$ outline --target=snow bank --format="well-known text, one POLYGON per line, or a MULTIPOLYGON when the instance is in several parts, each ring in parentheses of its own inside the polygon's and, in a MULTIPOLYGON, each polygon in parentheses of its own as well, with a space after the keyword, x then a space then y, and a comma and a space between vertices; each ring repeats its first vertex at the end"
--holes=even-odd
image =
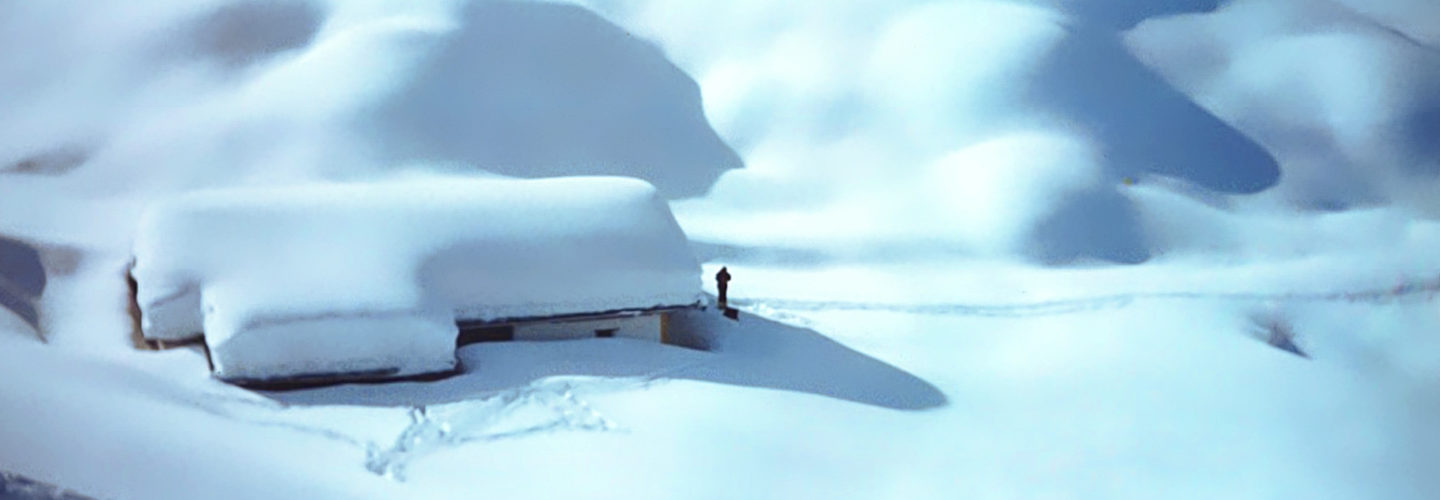
POLYGON ((220 377, 249 378, 316 373, 362 373, 381 370, 397 376, 452 368, 456 320, 495 320, 693 304, 699 299, 698 269, 684 236, 653 188, 642 181, 618 178, 564 178, 537 180, 419 178, 368 184, 324 184, 275 189, 246 189, 198 192, 156 205, 145 216, 136 240, 134 269, 145 337, 158 340, 180 340, 204 332, 220 377))
MULTIPOLYGON (((245 419, 252 414, 274 415, 277 405, 254 398, 239 398, 220 387, 213 394, 193 391, 194 378, 171 372, 161 377, 136 368, 0 335, 0 375, 10 381, 26 380, 0 386, 0 407, 5 408, 6 425, 0 425, 0 470, 20 474, 95 498, 394 498, 402 492, 358 467, 334 467, 359 453, 351 444, 293 425, 245 419), (196 450, 216 450, 200 457, 196 450)), ((354 420, 345 414, 330 414, 328 422, 354 420)), ((153 354, 146 359, 152 366, 158 362, 153 354)))
POLYGON ((610 175, 640 177, 652 183, 667 198, 702 196, 722 172, 744 166, 741 160, 711 128, 702 109, 700 87, 647 40, 637 38, 586 9, 552 2, 499 2, 470 2, 456 7, 453 29, 437 40, 429 54, 403 76, 393 95, 388 95, 360 113, 358 131, 374 130, 375 156, 390 164, 422 159, 459 162, 509 176, 532 178, 568 175, 610 175))
POLYGON ((1128 34, 1126 42, 1139 57, 1196 100, 1261 143, 1280 161, 1286 173, 1269 196, 1288 206, 1333 210, 1370 205, 1397 204, 1433 218, 1438 214, 1436 174, 1440 172, 1440 152, 1432 139, 1440 129, 1440 58, 1422 35, 1433 23, 1435 7, 1417 2, 1316 2, 1296 0, 1238 0, 1211 14, 1149 21, 1128 34))
POLYGON ((720 133, 744 155, 748 168, 724 173, 707 198, 676 204, 677 215, 697 240, 815 250, 844 257, 915 252, 981 255, 1008 255, 1022 247, 1026 229, 1051 209, 1048 201, 1097 181, 1088 141, 1063 128, 1047 126, 1025 108, 1022 82, 1036 69, 1037 60, 1064 37, 1062 19, 1052 11, 1028 5, 985 1, 916 4, 908 2, 797 3, 780 11, 757 1, 695 6, 635 3, 632 9, 614 9, 599 1, 596 7, 631 29, 661 41, 682 66, 693 73, 707 93, 706 106, 720 133), (731 22, 710 28, 710 33, 744 38, 744 44, 712 44, 694 36, 694 29, 672 20, 718 19, 731 22), (811 15, 814 8, 832 13, 822 18, 811 15))
MULTIPOLYGON (((1437 120, 1435 32, 1424 22, 1435 8, 1417 0, 1317 2, 1294 0, 1123 2, 852 2, 842 6, 800 1, 780 10, 748 1, 674 4, 633 0, 575 0, 657 43, 701 84, 716 128, 744 157, 748 168, 725 173, 706 198, 678 202, 676 212, 692 237, 705 242, 796 250, 841 260, 891 260, 898 256, 1024 256, 1049 262, 1094 258, 1138 262, 1176 249, 1155 246, 1148 206, 1125 193, 1127 180, 1163 174, 1210 191, 1252 199, 1295 213, 1394 203, 1435 215, 1437 120)), ((1237 204, 1226 211, 1246 213, 1250 207, 1237 204)))

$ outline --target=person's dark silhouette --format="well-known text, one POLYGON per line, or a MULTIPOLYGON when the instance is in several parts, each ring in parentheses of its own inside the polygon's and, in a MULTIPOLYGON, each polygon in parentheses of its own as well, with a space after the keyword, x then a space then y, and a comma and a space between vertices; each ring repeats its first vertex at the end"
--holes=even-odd
POLYGON ((719 305, 723 309, 727 308, 727 295, 728 283, 731 279, 731 276, 727 268, 722 266, 715 276, 717 284, 719 305))

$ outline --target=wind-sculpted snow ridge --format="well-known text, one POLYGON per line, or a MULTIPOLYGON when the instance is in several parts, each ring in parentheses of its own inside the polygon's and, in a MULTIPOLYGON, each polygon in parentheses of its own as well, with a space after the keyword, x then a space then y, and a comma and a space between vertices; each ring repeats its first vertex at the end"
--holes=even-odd
POLYGON ((373 443, 367 444, 365 467, 373 473, 397 481, 405 481, 407 468, 412 462, 443 449, 474 443, 521 437, 542 433, 565 431, 600 432, 615 430, 620 427, 575 396, 577 390, 598 388, 614 390, 646 385, 648 380, 628 380, 583 381, 576 379, 541 380, 527 386, 504 391, 483 399, 441 405, 413 407, 409 413, 410 423, 387 449, 373 443))
POLYGON ((460 162, 500 174, 531 178, 565 175, 622 175, 642 178, 654 184, 666 198, 702 196, 723 172, 744 166, 741 158, 712 130, 702 109, 700 89, 693 79, 671 63, 655 45, 634 36, 582 7, 546 2, 474 2, 453 19, 459 28, 439 39, 433 53, 409 73, 399 90, 378 105, 366 122, 375 132, 374 143, 383 145, 377 155, 397 163, 418 160, 460 162))
POLYGON ((1275 293, 1250 293, 1190 292, 1182 291, 1118 294, 1030 303, 996 304, 953 303, 903 304, 875 302, 824 300, 800 300, 752 297, 731 299, 731 303, 755 314, 790 321, 795 317, 785 311, 830 311, 835 310, 900 312, 916 314, 949 315, 991 317, 1029 317, 1062 315, 1125 307, 1139 300, 1195 300, 1261 302, 1317 302, 1384 303, 1407 298, 1433 299, 1440 290, 1440 277, 1435 279, 1400 282, 1395 287, 1346 291, 1275 293))
POLYGON ((1284 177, 1264 198, 1277 198, 1292 206, 1327 212, 1387 204, 1411 207, 1432 218, 1437 214, 1435 173, 1440 160, 1433 138, 1440 129, 1440 86, 1440 53, 1423 41, 1434 33, 1434 3, 1411 1, 1372 1, 1236 0, 1211 13, 1150 20, 1125 35, 1126 45, 1148 66, 1207 109, 1243 130, 1276 158, 1284 167, 1284 177))

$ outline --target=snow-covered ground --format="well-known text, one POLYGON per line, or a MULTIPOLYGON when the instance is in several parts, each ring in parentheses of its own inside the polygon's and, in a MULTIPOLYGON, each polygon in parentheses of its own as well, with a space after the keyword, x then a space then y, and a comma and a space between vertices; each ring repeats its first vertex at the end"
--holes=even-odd
POLYGON ((139 3, 71 1, 0 3, 0 45, 17 47, 0 60, 0 326, 0 471, 95 498, 677 498, 1431 498, 1440 487, 1431 471, 1440 460, 1440 283, 1440 98, 1440 13, 1429 0, 1215 0, 699 1, 609 0, 529 1, 167 0, 139 3), (626 175, 650 181, 670 203, 707 276, 728 265, 739 322, 724 320, 714 308, 677 317, 670 326, 689 348, 623 339, 472 344, 458 351, 464 373, 445 379, 256 392, 215 381, 199 348, 136 350, 125 275, 142 212, 173 196, 208 188, 266 189, 315 182, 401 183, 436 176, 626 175))
POLYGON ((4 432, 6 469, 100 496, 143 497, 205 495, 470 497, 478 491, 502 496, 593 497, 747 496, 938 497, 1184 497, 1421 498, 1434 487, 1425 471, 1440 450, 1428 428, 1440 413, 1434 388, 1437 315, 1427 290, 1356 302, 1275 299, 1267 303, 1292 315, 1313 362, 1267 346, 1254 319, 1256 301, 1218 298, 1134 298, 1060 310, 981 314, 971 311, 779 307, 749 301, 738 325, 709 312, 695 315, 684 325, 717 336, 711 353, 618 338, 552 343, 478 344, 461 350, 468 373, 442 381, 343 386, 253 395, 208 379, 199 352, 146 353, 124 363, 74 356, 24 340, 7 339, 4 402, 17 412, 4 432))

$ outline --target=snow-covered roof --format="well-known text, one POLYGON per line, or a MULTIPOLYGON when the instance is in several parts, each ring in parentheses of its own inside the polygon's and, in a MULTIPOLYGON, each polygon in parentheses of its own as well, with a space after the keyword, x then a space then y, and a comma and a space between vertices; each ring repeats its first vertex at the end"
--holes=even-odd
MULTIPOLYGON (((370 183, 332 184, 194 192, 153 206, 143 219, 134 244, 137 296, 145 338, 160 340, 184 339, 203 331, 221 373, 225 344, 233 340, 253 352, 268 341, 237 338, 246 332, 344 340, 339 343, 407 342, 375 352, 405 352, 419 337, 445 337, 445 355, 452 359, 456 320, 494 320, 695 304, 700 294, 699 267, 669 209, 647 182, 628 178, 582 177, 530 180, 457 178, 445 177, 370 183)), ((357 358, 346 370, 361 371, 373 352, 357 358)), ((287 361, 304 364, 320 354, 287 361)), ((267 363, 288 355, 277 351, 267 363)))

